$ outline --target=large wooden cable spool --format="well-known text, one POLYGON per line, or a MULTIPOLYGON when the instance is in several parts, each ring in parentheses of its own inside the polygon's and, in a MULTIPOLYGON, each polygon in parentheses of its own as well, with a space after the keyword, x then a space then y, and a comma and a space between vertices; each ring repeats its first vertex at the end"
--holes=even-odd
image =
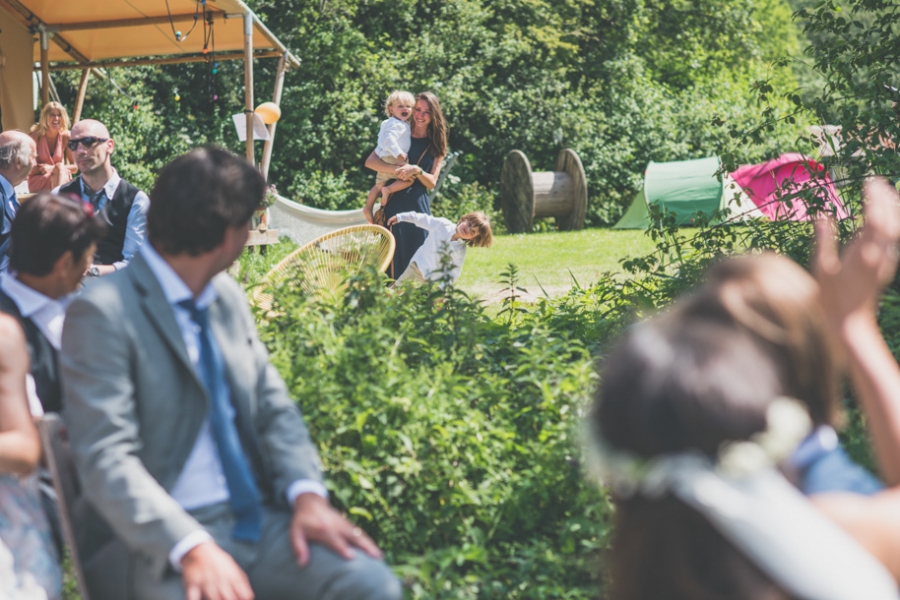
POLYGON ((530 231, 535 218, 555 217, 560 230, 576 230, 583 229, 588 199, 586 177, 580 159, 573 149, 562 149, 557 157, 555 170, 551 172, 532 172, 531 166, 525 154, 518 150, 513 150, 507 157, 502 168, 500 186, 500 199, 508 232, 519 233, 530 231))

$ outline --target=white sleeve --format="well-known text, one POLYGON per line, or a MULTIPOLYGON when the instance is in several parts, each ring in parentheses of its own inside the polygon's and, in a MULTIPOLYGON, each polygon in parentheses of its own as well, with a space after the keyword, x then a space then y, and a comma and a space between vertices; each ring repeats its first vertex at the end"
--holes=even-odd
POLYGON ((388 156, 396 158, 401 155, 407 156, 409 149, 409 141, 404 146, 403 139, 409 140, 409 125, 395 118, 390 118, 383 122, 380 129, 376 154, 380 157, 388 156))
POLYGON ((424 213, 410 211, 410 212, 399 213, 395 216, 399 222, 408 222, 428 231, 432 231, 441 226, 452 225, 450 221, 446 219, 433 217, 424 213))

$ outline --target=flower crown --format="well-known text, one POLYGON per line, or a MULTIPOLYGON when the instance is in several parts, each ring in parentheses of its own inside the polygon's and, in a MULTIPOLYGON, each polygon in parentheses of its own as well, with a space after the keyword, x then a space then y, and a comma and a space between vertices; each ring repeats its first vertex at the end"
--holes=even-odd
POLYGON ((602 482, 609 486, 618 496, 627 498, 639 493, 651 498, 658 498, 665 494, 670 486, 670 475, 686 463, 701 463, 709 465, 718 473, 735 478, 747 477, 775 467, 789 457, 811 430, 812 422, 805 407, 795 399, 781 396, 771 403, 766 412, 766 429, 752 436, 749 440, 729 441, 722 443, 714 461, 698 450, 666 454, 647 459, 634 453, 613 448, 594 432, 588 453, 590 471, 602 482))

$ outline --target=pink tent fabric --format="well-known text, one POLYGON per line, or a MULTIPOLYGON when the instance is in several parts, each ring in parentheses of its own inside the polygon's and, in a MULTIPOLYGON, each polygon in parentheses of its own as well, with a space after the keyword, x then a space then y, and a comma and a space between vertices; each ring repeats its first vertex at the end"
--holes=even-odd
POLYGON ((828 174, 823 166, 810 158, 798 153, 786 153, 777 158, 758 165, 743 165, 730 174, 736 183, 741 186, 763 214, 771 220, 789 220, 800 221, 809 220, 806 203, 796 194, 805 190, 813 190, 817 197, 826 198, 826 207, 834 205, 836 217, 840 219, 847 218, 849 214, 838 195, 828 174))

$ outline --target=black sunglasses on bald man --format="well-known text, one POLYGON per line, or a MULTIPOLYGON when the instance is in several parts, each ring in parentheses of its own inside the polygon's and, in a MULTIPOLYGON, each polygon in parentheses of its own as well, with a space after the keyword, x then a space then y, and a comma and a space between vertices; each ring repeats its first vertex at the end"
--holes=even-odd
POLYGON ((79 144, 82 144, 86 148, 90 148, 98 143, 108 141, 110 138, 106 138, 91 136, 86 136, 86 137, 75 139, 71 139, 67 144, 68 148, 73 151, 77 150, 79 144))

